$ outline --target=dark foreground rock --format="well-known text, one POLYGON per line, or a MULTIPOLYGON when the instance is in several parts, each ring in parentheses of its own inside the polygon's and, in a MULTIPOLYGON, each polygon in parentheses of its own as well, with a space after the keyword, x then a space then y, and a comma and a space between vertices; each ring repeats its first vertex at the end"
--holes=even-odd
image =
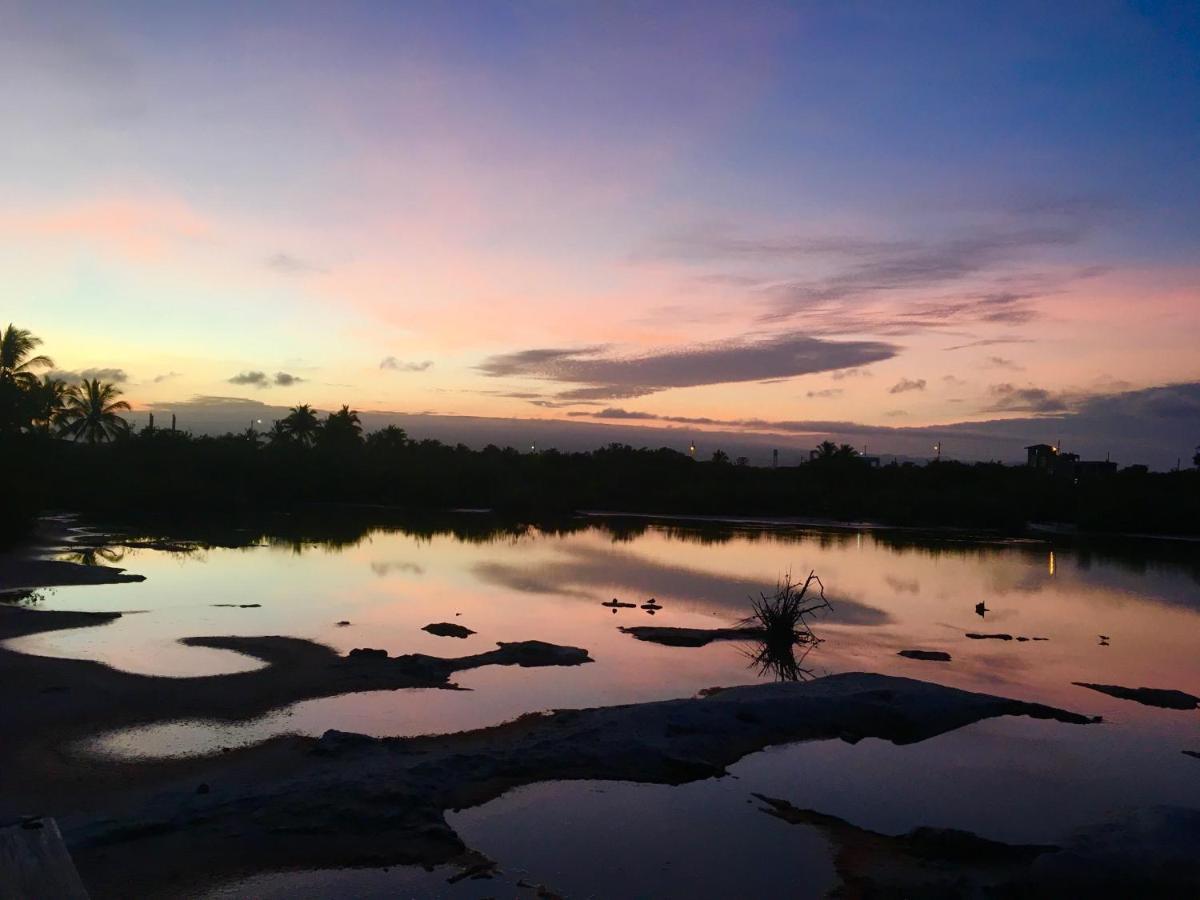
MULTIPOLYGON (((120 671, 93 661, 26 655, 0 645, 0 813, 42 809, 57 796, 76 798, 121 793, 133 785, 161 782, 182 766, 169 764, 124 766, 117 778, 96 778, 95 761, 64 750, 80 740, 122 728, 180 719, 232 722, 245 721, 303 700, 364 691, 415 688, 457 689, 450 679, 457 673, 485 666, 574 666, 590 662, 587 650, 535 641, 504 643, 487 652, 447 658, 417 653, 392 657, 384 649, 358 648, 345 657, 327 646, 306 640, 279 636, 246 637, 208 636, 183 639, 185 645, 235 651, 266 664, 250 671, 191 678, 170 678, 120 671)), ((57 629, 93 627, 116 621, 121 614, 47 611, 0 605, 0 641, 57 629)))
POLYGON ((519 785, 555 779, 599 779, 678 784, 722 774, 730 763, 765 746, 801 740, 879 738, 909 744, 995 716, 1024 715, 1071 724, 1088 724, 1094 719, 1051 707, 963 691, 908 679, 866 674, 843 674, 807 682, 730 688, 701 698, 530 715, 496 728, 440 737, 379 739, 330 731, 320 739, 291 737, 217 758, 203 779, 212 785, 211 794, 195 794, 195 776, 173 788, 147 794, 117 810, 72 817, 66 835, 86 882, 97 897, 119 895, 133 861, 146 885, 170 885, 170 891, 188 893, 187 877, 211 882, 266 869, 417 863, 432 865, 461 859, 467 848, 443 818, 443 811, 481 804, 519 785))
POLYGON ((87 565, 58 560, 0 557, 0 590, 31 589, 47 587, 109 584, 145 581, 145 576, 127 573, 123 568, 97 565, 87 565))
POLYGON ((784 800, 755 794, 765 805, 761 810, 788 823, 819 828, 834 848, 834 864, 841 882, 832 897, 973 897, 1034 898, 1087 897, 1193 897, 1200 882, 1200 811, 1171 807, 1143 809, 1115 821, 1077 831, 1058 845, 1015 845, 989 840, 961 830, 922 827, 895 837, 860 828, 834 816, 796 807, 784 800))
POLYGON ((1143 687, 1131 688, 1121 686, 1078 682, 1072 682, 1077 686, 1100 692, 1121 699, 1129 700, 1149 706, 1180 710, 1189 710, 1200 708, 1200 698, 1182 691, 1166 689, 1159 689, 1143 687))

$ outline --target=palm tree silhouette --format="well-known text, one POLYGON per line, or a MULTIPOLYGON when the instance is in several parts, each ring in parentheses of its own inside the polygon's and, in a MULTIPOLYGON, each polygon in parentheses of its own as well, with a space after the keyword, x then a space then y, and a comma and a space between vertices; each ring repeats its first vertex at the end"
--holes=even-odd
POLYGON ((102 383, 97 379, 85 380, 80 385, 70 387, 66 393, 65 407, 59 418, 63 423, 63 432, 77 440, 84 439, 90 444, 113 439, 128 433, 130 425, 117 412, 130 410, 130 404, 116 399, 122 392, 111 383, 102 383))
POLYGON ((66 406, 66 402, 70 389, 66 382, 60 379, 53 378, 49 375, 43 375, 41 381, 34 384, 29 390, 33 424, 42 431, 49 431, 50 427, 59 422, 66 406))
POLYGON ((330 446, 360 443, 362 428, 359 416, 357 411, 350 409, 348 405, 343 405, 339 411, 329 414, 321 429, 321 437, 322 443, 330 446))
POLYGON ((53 362, 49 357, 42 355, 32 356, 33 350, 43 342, 27 330, 16 328, 11 322, 0 337, 0 383, 14 383, 23 388, 28 388, 37 383, 37 378, 32 369, 42 367, 53 367, 53 362))
POLYGON ((276 419, 271 427, 265 435, 270 446, 277 446, 290 443, 292 439, 292 435, 285 422, 276 419))
POLYGON ((309 446, 315 441, 320 425, 315 411, 307 404, 301 404, 291 409, 289 413, 283 420, 283 425, 291 436, 301 443, 309 446))
POLYGON ((835 457, 838 451, 837 445, 833 441, 826 440, 816 446, 816 454, 815 458, 823 460, 831 459, 835 457))

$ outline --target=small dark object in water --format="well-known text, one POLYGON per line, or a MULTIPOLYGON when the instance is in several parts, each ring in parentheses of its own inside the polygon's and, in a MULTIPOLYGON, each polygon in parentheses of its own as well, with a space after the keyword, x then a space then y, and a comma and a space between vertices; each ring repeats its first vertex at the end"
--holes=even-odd
POLYGON ((206 783, 201 783, 196 789, 196 793, 201 795, 210 793, 210 786, 206 783))
POLYGON ((251 608, 261 608, 261 604, 255 603, 250 604, 238 604, 239 608, 244 608, 242 609, 251 608))
POLYGON ((1104 635, 1099 635, 1099 646, 1109 646, 1110 637, 1104 635))
POLYGON ((1002 633, 992 633, 988 634, 974 633, 967 633, 965 637, 976 640, 989 639, 1008 641, 1014 640, 1012 634, 1002 633))
POLYGON ((1185 755, 1200 759, 1200 751, 1186 750, 1180 751, 1185 755))
POLYGON ((943 651, 911 650, 900 650, 897 655, 911 659, 931 661, 951 661, 951 655, 943 651))
POLYGON ((619 608, 635 608, 637 604, 622 602, 615 598, 611 599, 613 600, 601 603, 602 606, 613 609, 614 613, 619 608))
POLYGON ((341 620, 336 623, 336 627, 342 627, 349 626, 351 623, 347 620, 341 620))
POLYGON ((985 618, 985 613, 989 611, 985 605, 986 604, 982 601, 977 603, 975 607, 975 611, 981 618, 985 618))
POLYGON ((495 875, 496 863, 490 860, 487 860, 471 866, 448 878, 447 882, 453 884, 466 879, 491 878, 495 875))
POLYGON ((704 629, 645 626, 619 627, 620 631, 630 635, 639 640, 652 642, 671 647, 702 647, 714 641, 736 640, 743 641, 762 641, 764 634, 761 629, 751 627, 704 629))
POLYGON ((437 636, 459 638, 464 639, 476 633, 472 630, 463 626, 450 623, 434 623, 424 626, 421 630, 437 636))
POLYGON ((355 648, 350 651, 347 658, 354 659, 387 659, 388 655, 387 651, 382 649, 366 648, 355 648))
POLYGON ((1144 687, 1134 688, 1093 683, 1073 682, 1074 685, 1097 691, 1121 699, 1131 700, 1145 705, 1178 710, 1191 710, 1200 708, 1200 698, 1179 690, 1148 688, 1144 687))

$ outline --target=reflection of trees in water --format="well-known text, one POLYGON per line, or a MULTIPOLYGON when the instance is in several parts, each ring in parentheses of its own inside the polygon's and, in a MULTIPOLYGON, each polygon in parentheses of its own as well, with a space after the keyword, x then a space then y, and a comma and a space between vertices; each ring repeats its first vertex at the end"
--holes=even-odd
POLYGON ((629 516, 594 517, 572 516, 517 520, 485 512, 408 513, 376 508, 330 508, 306 510, 237 522, 238 527, 231 527, 231 519, 145 520, 138 527, 148 544, 169 534, 171 540, 187 541, 199 547, 236 549, 267 545, 300 554, 313 549, 336 552, 357 546, 373 533, 398 534, 424 542, 448 536, 459 542, 479 545, 517 541, 539 536, 563 537, 589 531, 603 534, 615 543, 629 543, 653 531, 680 542, 711 546, 737 541, 758 542, 766 540, 781 544, 832 549, 863 542, 899 555, 913 554, 935 559, 943 557, 977 560, 1018 557, 1027 564, 1040 567, 1051 549, 1061 561, 1072 560, 1080 570, 1093 565, 1112 565, 1138 575, 1155 569, 1183 571, 1200 583, 1200 558, 1194 543, 1113 538, 1052 536, 1045 539, 1010 539, 987 533, 905 529, 824 528, 812 525, 660 520, 629 516))
POLYGON ((120 563, 124 558, 127 551, 123 548, 116 546, 109 546, 97 545, 95 546, 82 546, 74 548, 63 555, 65 560, 84 565, 93 566, 120 563))
POLYGON ((0 603, 5 603, 13 605, 23 605, 32 606, 42 603, 53 594, 53 590, 48 588, 40 588, 38 589, 23 589, 12 591, 0 591, 0 603))

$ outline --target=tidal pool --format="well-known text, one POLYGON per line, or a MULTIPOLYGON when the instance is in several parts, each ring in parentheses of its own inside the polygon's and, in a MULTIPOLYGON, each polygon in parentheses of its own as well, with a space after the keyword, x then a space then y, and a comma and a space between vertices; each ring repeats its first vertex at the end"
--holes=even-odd
MULTIPOLYGON (((727 626, 747 614, 747 596, 770 590, 781 576, 819 573, 833 608, 812 623, 823 641, 804 661, 815 675, 856 670, 907 676, 1104 716, 1105 724, 1083 728, 1023 719, 987 721, 914 745, 824 742, 773 748, 739 762, 731 776, 678 787, 586 782, 535 784, 447 818, 469 845, 499 861, 503 869, 573 896, 717 896, 766 891, 753 864, 760 853, 793 860, 784 877, 798 896, 821 896, 835 882, 825 841, 816 830, 767 817, 749 797, 756 791, 893 835, 921 825, 964 828, 998 840, 1052 842, 1073 829, 1158 803, 1200 807, 1200 763, 1180 751, 1200 749, 1200 713, 1142 706, 1075 686, 1080 681, 1200 692, 1200 557, 1195 544, 1011 540, 866 528, 582 518, 553 529, 496 527, 483 517, 465 515, 439 527, 359 526, 331 538, 312 524, 219 541, 201 540, 193 552, 115 548, 108 560, 147 577, 144 583, 64 588, 41 592, 42 608, 130 612, 107 626, 34 635, 8 642, 21 653, 94 659, 124 670, 185 678, 258 667, 258 662, 231 652, 183 646, 179 638, 204 635, 288 635, 323 642, 343 652, 359 646, 454 657, 489 650, 496 642, 533 639, 586 648, 595 662, 570 669, 481 668, 457 676, 456 689, 377 691, 306 701, 247 722, 170 721, 93 737, 72 752, 138 758, 208 753, 290 732, 317 735, 331 728, 380 736, 451 732, 498 724, 530 711, 618 704, 691 696, 702 689, 770 679, 749 664, 750 647, 725 641, 698 648, 667 648, 620 633, 620 625, 727 626), (420 630, 434 621, 461 624, 477 632, 466 639, 437 637, 420 630), (945 651, 950 662, 903 658, 907 649, 945 651), (614 598, 637 605, 613 610, 600 604, 614 598), (1013 639, 969 639, 967 633, 1011 635, 1013 639), (652 614, 639 606, 653 597, 663 607, 652 614)), ((396 869, 273 874, 219 888, 220 896, 472 895, 438 874, 396 869)))

